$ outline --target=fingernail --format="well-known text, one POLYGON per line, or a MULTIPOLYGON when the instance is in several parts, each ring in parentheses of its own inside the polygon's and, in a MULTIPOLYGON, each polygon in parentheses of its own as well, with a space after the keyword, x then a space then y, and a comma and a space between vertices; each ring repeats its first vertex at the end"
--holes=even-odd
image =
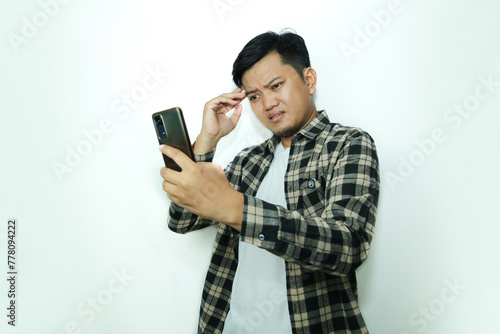
POLYGON ((160 145, 159 148, 159 150, 162 150, 165 145, 160 145))

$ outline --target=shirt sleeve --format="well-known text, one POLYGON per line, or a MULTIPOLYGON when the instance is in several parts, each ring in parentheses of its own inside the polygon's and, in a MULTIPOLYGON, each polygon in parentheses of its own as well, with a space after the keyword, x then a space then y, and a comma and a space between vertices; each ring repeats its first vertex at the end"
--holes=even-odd
POLYGON ((332 154, 331 163, 328 172, 324 200, 324 209, 318 216, 302 214, 302 210, 298 211, 288 210, 280 206, 274 205, 244 194, 243 224, 241 234, 242 241, 264 248, 285 259, 312 270, 322 270, 334 275, 350 275, 367 258, 373 233, 379 193, 379 175, 378 160, 374 142, 367 133, 357 130, 345 142, 338 156, 332 154))
MULTIPOLYGON (((212 220, 206 219, 195 214, 172 202, 171 203, 169 213, 168 226, 171 230, 177 233, 183 234, 210 226, 216 223, 212 220)), ((213 159, 215 153, 215 149, 211 151, 201 155, 195 154, 195 160, 198 162, 211 162, 213 159)))

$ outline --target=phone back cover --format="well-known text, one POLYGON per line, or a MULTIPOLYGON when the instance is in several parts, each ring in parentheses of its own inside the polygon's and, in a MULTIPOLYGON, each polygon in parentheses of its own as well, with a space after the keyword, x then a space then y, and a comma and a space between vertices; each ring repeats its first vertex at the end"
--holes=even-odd
MULTIPOLYGON (((153 122, 156 115, 161 114, 163 118, 164 127, 166 128, 167 137, 159 140, 160 144, 168 145, 178 149, 185 153, 191 160, 195 161, 194 155, 192 151, 191 143, 187 131, 181 109, 179 108, 172 108, 153 115, 153 122)), ((166 167, 179 171, 182 169, 170 158, 163 154, 163 157, 166 167)))

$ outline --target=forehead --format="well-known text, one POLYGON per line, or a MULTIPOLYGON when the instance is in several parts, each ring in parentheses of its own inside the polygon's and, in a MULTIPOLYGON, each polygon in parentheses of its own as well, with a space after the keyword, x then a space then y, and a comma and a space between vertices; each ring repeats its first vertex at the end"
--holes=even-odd
POLYGON ((266 85, 271 79, 279 76, 286 77, 293 75, 296 71, 291 65, 283 64, 280 56, 276 52, 272 52, 264 57, 242 75, 242 84, 246 90, 266 85))

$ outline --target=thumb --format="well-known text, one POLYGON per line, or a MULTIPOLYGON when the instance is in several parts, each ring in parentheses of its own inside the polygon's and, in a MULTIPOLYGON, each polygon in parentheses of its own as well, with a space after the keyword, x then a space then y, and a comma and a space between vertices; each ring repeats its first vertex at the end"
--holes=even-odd
POLYGON ((236 126, 238 122, 242 112, 243 106, 244 105, 238 104, 240 105, 236 106, 235 110, 234 110, 232 115, 231 115, 230 119, 234 126, 236 126))

